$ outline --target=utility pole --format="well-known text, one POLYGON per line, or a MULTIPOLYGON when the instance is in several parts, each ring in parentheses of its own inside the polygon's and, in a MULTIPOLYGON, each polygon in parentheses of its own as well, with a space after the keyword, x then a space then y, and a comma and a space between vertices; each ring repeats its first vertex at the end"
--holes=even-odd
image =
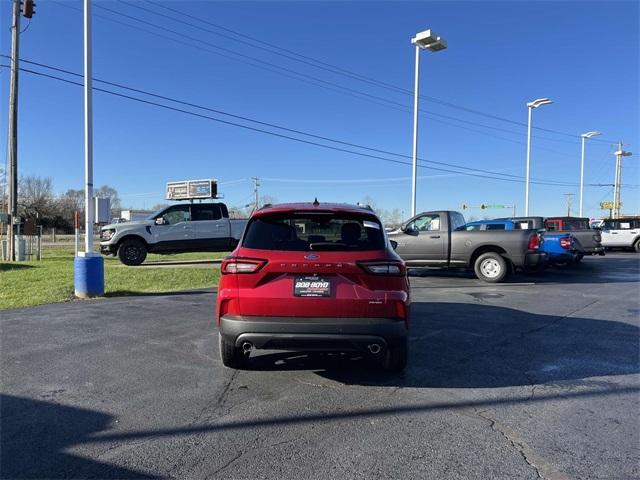
POLYGON ((613 218, 620 218, 621 196, 621 183, 622 157, 629 156, 633 154, 623 150, 623 143, 619 141, 618 150, 614 154, 616 157, 615 172, 613 212, 613 218))
POLYGON ((565 193, 567 208, 567 216, 570 217, 571 215, 571 207, 574 195, 573 193, 565 193))
POLYGON ((13 261, 15 257, 14 252, 15 248, 14 223, 17 218, 17 180, 18 176, 17 165, 17 141, 18 109, 18 87, 19 53, 20 7, 20 0, 13 0, 12 25, 11 29, 12 43, 11 57, 9 107, 8 132, 8 183, 9 181, 7 212, 9 217, 8 228, 8 247, 7 256, 9 261, 13 261))
POLYGON ((259 206, 259 191, 258 189, 260 185, 258 177, 252 177, 251 179, 253 180, 254 184, 254 189, 255 203, 254 210, 257 210, 259 206))

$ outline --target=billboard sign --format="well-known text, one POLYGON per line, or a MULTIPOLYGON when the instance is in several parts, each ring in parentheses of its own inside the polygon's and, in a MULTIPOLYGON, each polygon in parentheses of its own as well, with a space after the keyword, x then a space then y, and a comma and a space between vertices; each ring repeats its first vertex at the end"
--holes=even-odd
POLYGON ((184 181, 168 182, 166 186, 166 200, 181 200, 204 199, 217 198, 217 180, 213 179, 206 179, 204 180, 194 180, 184 181))

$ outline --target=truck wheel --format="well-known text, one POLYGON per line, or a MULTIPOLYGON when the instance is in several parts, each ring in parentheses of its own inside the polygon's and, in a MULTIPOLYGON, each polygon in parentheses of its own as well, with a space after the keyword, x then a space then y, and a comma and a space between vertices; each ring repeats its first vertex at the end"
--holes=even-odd
POLYGON ((398 373, 403 371, 407 365, 408 357, 408 341, 406 338, 396 345, 388 348, 384 364, 384 370, 390 372, 394 372, 398 373))
POLYGON ((250 355, 244 353, 241 348, 236 347, 233 343, 229 342, 223 338, 223 337, 219 332, 219 349, 222 362, 224 366, 235 369, 240 369, 245 365, 250 355))
POLYGON ((118 257, 123 264, 130 266, 136 266, 142 264, 146 257, 147 253, 147 249, 144 243, 140 240, 129 238, 131 239, 126 239, 119 245, 117 253, 118 257))
POLYGON ((476 259, 474 266, 474 270, 477 277, 485 282, 496 283, 500 282, 504 279, 508 272, 506 260, 499 254, 495 252, 489 252, 481 255, 476 259))
POLYGON ((583 254, 580 254, 576 256, 573 261, 574 264, 577 264, 581 262, 584 256, 583 254))
POLYGON ((633 247, 635 251, 636 252, 640 253, 640 239, 639 239, 634 243, 633 247))

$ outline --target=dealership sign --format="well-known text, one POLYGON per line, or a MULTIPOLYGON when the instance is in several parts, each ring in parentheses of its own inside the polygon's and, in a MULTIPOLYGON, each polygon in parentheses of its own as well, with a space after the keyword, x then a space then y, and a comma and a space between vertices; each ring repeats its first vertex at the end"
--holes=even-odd
POLYGON ((194 180, 184 181, 168 182, 166 186, 166 199, 172 200, 208 199, 217 197, 217 180, 213 179, 207 179, 205 180, 194 180))
MULTIPOLYGON (((605 210, 610 209, 608 210, 616 208, 615 207, 615 202, 611 201, 603 201, 605 202, 601 202, 600 205, 601 209, 605 210)), ((620 202, 620 206, 622 206, 622 202, 620 202)))

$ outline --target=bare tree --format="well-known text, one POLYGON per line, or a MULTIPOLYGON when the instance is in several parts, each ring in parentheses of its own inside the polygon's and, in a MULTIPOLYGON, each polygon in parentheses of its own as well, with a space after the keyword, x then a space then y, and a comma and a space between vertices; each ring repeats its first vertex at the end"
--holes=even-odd
POLYGON ((26 217, 46 218, 55 214, 53 187, 52 177, 26 176, 20 178, 18 188, 18 199, 20 214, 26 217))

